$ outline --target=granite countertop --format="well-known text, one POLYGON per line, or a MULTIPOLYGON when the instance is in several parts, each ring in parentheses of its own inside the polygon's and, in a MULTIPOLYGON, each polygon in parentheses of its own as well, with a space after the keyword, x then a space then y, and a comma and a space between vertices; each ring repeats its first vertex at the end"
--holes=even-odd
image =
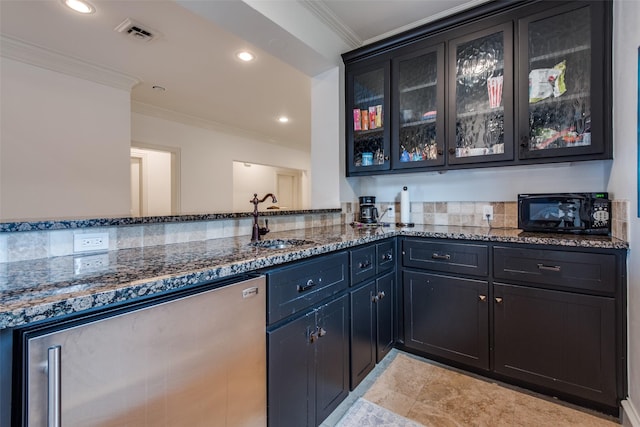
POLYGON ((18 326, 176 289, 199 285, 210 281, 277 265, 398 235, 436 238, 599 248, 628 249, 628 243, 614 238, 525 233, 515 229, 495 229, 447 226, 420 226, 398 229, 393 227, 357 228, 343 225, 295 230, 269 234, 266 239, 303 239, 311 242, 282 249, 270 249, 249 245, 249 236, 244 236, 113 251, 102 254, 102 258, 108 258, 108 265, 93 273, 76 273, 73 256, 66 256, 0 264, 0 329, 18 326))

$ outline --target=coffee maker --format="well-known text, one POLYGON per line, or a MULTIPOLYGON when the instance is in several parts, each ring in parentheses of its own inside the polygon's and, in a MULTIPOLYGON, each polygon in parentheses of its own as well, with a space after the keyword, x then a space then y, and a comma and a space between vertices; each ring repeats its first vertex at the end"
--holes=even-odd
POLYGON ((359 199, 359 217, 358 222, 365 224, 373 224, 377 223, 378 217, 378 212, 375 206, 375 196, 360 196, 359 199))

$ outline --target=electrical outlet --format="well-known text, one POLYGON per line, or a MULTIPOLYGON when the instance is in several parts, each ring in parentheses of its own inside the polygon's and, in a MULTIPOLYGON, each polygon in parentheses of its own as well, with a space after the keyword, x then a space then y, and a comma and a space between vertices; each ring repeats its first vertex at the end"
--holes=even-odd
POLYGON ((82 252, 97 251, 105 251, 109 249, 109 233, 74 233, 74 253, 82 252))
POLYGON ((483 219, 487 220, 493 220, 493 206, 489 205, 484 205, 483 208, 483 219))
POLYGON ((395 221, 395 206, 391 205, 387 207, 387 211, 386 220, 389 222, 394 223, 395 221))
POLYGON ((106 269, 109 265, 109 255, 105 253, 105 254, 92 255, 88 256, 74 258, 74 272, 76 275, 90 273, 100 271, 106 269))

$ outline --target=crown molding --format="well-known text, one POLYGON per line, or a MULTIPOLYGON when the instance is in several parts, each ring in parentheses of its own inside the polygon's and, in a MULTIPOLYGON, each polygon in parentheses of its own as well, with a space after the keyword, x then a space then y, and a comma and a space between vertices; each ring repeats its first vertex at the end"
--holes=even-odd
POLYGON ((4 35, 0 35, 0 56, 42 68, 98 83, 119 89, 129 91, 142 80, 98 65, 34 44, 4 35))
POLYGON ((326 25, 348 45, 355 49, 363 45, 363 41, 358 37, 354 31, 340 20, 338 16, 323 3, 316 0, 299 0, 299 3, 307 9, 326 25))

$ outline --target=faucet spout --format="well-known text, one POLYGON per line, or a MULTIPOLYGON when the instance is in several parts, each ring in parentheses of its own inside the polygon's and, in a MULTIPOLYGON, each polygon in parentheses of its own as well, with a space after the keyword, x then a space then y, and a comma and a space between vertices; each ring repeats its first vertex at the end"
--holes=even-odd
POLYGON ((259 227, 258 220, 259 215, 258 208, 258 204, 264 202, 267 198, 271 197, 273 203, 277 203, 277 197, 272 193, 268 193, 261 199, 257 198, 257 193, 254 193, 254 198, 249 202, 254 205, 253 216, 254 217, 252 235, 251 241, 253 242, 261 240, 261 236, 266 234, 270 231, 268 228, 268 223, 269 222, 265 221, 265 227, 259 227))

